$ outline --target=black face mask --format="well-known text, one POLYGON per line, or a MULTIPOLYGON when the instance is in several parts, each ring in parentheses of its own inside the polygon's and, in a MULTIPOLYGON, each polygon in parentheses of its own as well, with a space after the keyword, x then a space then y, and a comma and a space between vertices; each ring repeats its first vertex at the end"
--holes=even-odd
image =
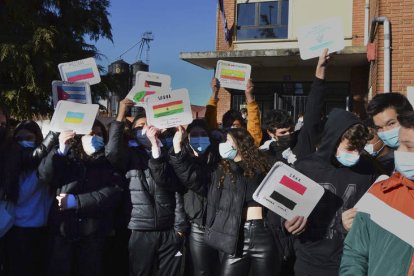
POLYGON ((290 134, 286 135, 280 136, 277 137, 278 140, 276 142, 278 146, 282 148, 286 148, 290 147, 292 140, 292 135, 290 134))

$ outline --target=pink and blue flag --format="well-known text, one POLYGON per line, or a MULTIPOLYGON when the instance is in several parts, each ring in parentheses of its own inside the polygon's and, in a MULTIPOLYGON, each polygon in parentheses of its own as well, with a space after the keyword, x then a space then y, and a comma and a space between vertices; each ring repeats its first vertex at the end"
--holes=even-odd
POLYGON ((82 80, 86 80, 94 77, 93 69, 90 67, 88 68, 82 69, 69 72, 65 73, 67 80, 67 81, 72 82, 80 81, 82 80))

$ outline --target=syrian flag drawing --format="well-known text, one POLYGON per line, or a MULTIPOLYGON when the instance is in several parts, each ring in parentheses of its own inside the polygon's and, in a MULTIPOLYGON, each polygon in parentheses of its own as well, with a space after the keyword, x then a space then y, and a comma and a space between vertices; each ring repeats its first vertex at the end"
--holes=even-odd
MULTIPOLYGON (((278 184, 283 185, 283 186, 300 195, 303 196, 307 188, 298 182, 289 177, 285 175, 284 175, 278 184)), ((287 208, 291 210, 293 210, 297 204, 297 202, 296 202, 290 198, 285 194, 285 195, 282 194, 277 191, 273 191, 273 192, 270 196, 271 198, 285 206, 287 208)))

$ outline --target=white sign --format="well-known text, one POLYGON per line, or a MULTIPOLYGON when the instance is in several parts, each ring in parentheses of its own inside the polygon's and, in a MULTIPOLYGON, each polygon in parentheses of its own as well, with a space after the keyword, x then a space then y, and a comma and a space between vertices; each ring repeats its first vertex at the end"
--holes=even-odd
POLYGON ((77 134, 88 134, 91 132, 93 124, 97 115, 98 111, 99 105, 95 104, 83 104, 75 103, 67 101, 59 101, 56 106, 50 125, 50 130, 60 132, 67 130, 73 130, 77 134))
POLYGON ((86 58, 86 59, 64 63, 59 64, 58 66, 62 80, 70 82, 87 82, 91 85, 99 83, 101 80, 99 72, 94 58, 86 58))
POLYGON ((55 108, 59 100, 64 100, 78 103, 87 104, 92 104, 90 86, 87 82, 78 82, 52 81, 52 94, 54 106, 55 108))
POLYGON ((408 86, 407 89, 407 97, 412 106, 414 106, 414 86, 408 86))
POLYGON ((310 58, 319 57, 323 50, 323 49, 328 48, 330 53, 342 50, 344 47, 344 35, 342 19, 339 17, 334 17, 311 24, 298 29, 298 42, 300 51, 300 55, 303 60, 310 59, 310 58))
POLYGON ((237 63, 228 61, 218 60, 217 64, 215 77, 220 81, 220 86, 222 87, 241 90, 246 90, 247 83, 250 78, 251 72, 251 66, 248 64, 237 63))
POLYGON ((146 107, 146 113, 149 126, 150 124, 160 129, 164 129, 181 125, 186 125, 191 123, 193 119, 192 114, 190 101, 187 89, 181 89, 152 95, 147 98, 146 107))
POLYGON ((135 102, 137 106, 145 107, 145 103, 146 97, 159 93, 167 92, 171 90, 170 86, 171 84, 171 77, 167 75, 160 74, 148 72, 138 71, 136 74, 136 80, 135 84, 129 92, 126 97, 131 100, 135 102))
POLYGON ((253 199, 277 214, 288 220, 289 220, 296 216, 303 216, 307 218, 321 198, 324 193, 324 188, 314 181, 297 171, 282 162, 276 162, 264 179, 253 195, 253 199))

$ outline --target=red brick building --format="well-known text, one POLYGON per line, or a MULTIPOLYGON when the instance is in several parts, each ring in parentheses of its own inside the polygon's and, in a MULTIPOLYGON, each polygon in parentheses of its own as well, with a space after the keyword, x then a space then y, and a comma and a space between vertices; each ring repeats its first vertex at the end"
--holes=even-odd
MULTIPOLYGON (((267 110, 281 108, 288 110, 294 117, 303 110, 314 74, 316 59, 302 60, 299 55, 296 31, 298 27, 333 16, 339 16, 343 19, 345 48, 334 55, 327 75, 328 95, 326 102, 326 112, 335 107, 347 108, 362 115, 364 114, 364 108, 370 98, 377 93, 390 92, 400 92, 414 99, 414 0, 280 0, 276 1, 262 0, 223 0, 225 13, 232 40, 227 42, 224 37, 224 29, 221 14, 217 10, 216 37, 216 50, 209 52, 199 52, 181 53, 180 58, 203 68, 214 69, 218 60, 223 59, 252 65, 252 78, 255 84, 255 97, 263 113, 267 110), (385 38, 389 38, 390 47, 388 47, 385 38), (368 61, 367 52, 372 60, 368 61), (390 51, 387 59, 387 47, 390 51)), ((231 108, 238 109, 244 104, 243 91, 228 90, 221 88, 218 107, 218 121, 221 121, 222 114, 231 108)))

